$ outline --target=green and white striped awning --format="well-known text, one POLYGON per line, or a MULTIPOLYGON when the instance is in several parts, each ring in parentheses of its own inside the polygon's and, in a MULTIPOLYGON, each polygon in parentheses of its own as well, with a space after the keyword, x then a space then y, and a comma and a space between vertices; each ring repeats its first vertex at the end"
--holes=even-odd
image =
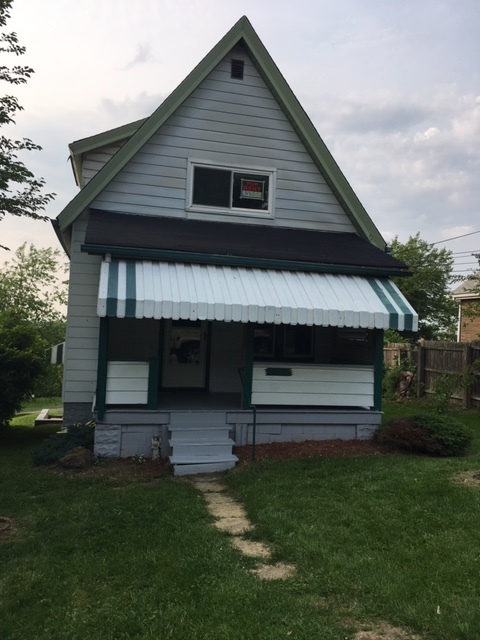
POLYGON ((102 262, 98 298, 98 313, 100 317, 206 320, 303 325, 308 325, 405 330, 416 331, 418 327, 418 316, 396 286, 387 278, 364 277, 351 275, 209 265, 126 260, 113 260, 102 262))

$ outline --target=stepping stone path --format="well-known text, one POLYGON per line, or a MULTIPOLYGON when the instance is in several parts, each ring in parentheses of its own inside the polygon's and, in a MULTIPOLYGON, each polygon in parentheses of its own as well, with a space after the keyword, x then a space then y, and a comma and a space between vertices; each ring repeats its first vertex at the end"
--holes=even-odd
MULTIPOLYGON (((243 506, 237 501, 228 495, 226 486, 217 477, 201 476, 191 477, 189 481, 202 493, 207 505, 207 509, 216 519, 214 526, 221 531, 231 535, 230 539, 232 546, 246 556, 268 561, 271 556, 271 551, 268 546, 260 542, 250 541, 243 535, 253 530, 254 526, 248 519, 243 506)), ((262 562, 249 571, 263 580, 282 580, 292 577, 296 572, 295 566, 282 563, 270 564, 266 562, 262 562)))

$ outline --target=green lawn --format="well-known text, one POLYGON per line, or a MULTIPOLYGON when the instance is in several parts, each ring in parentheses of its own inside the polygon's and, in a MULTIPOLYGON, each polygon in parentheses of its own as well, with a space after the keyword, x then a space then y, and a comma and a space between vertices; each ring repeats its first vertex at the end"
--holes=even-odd
MULTIPOLYGON (((31 467, 31 454, 40 441, 56 428, 23 426, 18 424, 0 431, 0 515, 13 520, 13 534, 0 540, 0 639, 5 640, 56 640, 271 639, 346 640, 364 622, 384 621, 416 633, 426 640, 476 640, 480 635, 480 490, 453 483, 450 479, 460 471, 480 469, 478 436, 468 458, 438 459, 394 455, 351 458, 315 458, 283 462, 269 460, 243 466, 224 476, 234 496, 243 502, 256 529, 250 537, 266 542, 274 549, 274 559, 296 564, 297 576, 284 582, 263 582, 246 571, 255 563, 230 547, 227 536, 213 528, 202 498, 186 480, 160 474, 152 483, 140 476, 133 480, 81 474, 65 475, 31 467)), ((455 414, 480 432, 480 412, 455 414)), ((386 414, 407 413, 402 404, 386 414)))

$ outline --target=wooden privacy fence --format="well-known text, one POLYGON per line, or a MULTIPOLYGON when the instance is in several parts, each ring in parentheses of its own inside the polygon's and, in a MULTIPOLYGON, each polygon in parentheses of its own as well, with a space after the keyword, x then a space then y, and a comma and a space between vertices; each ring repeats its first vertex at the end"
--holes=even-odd
MULTIPOLYGON (((429 341, 420 345, 398 344, 387 344, 384 348, 384 361, 386 366, 390 367, 410 361, 416 365, 416 388, 417 396, 420 396, 433 393, 437 381, 445 372, 462 373, 476 361, 480 359, 480 342, 466 343, 429 341)), ((451 397, 452 401, 462 404, 463 408, 474 407, 480 407, 480 374, 476 374, 473 383, 466 388, 459 389, 451 397)))

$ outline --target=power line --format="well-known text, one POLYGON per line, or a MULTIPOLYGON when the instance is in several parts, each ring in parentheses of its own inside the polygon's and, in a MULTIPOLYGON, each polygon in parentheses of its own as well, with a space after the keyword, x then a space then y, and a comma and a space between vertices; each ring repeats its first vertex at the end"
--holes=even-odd
POLYGON ((461 238, 469 236, 480 233, 480 231, 474 231, 476 232, 472 232, 454 237, 439 241, 430 244, 434 245, 442 243, 447 242, 461 238))

